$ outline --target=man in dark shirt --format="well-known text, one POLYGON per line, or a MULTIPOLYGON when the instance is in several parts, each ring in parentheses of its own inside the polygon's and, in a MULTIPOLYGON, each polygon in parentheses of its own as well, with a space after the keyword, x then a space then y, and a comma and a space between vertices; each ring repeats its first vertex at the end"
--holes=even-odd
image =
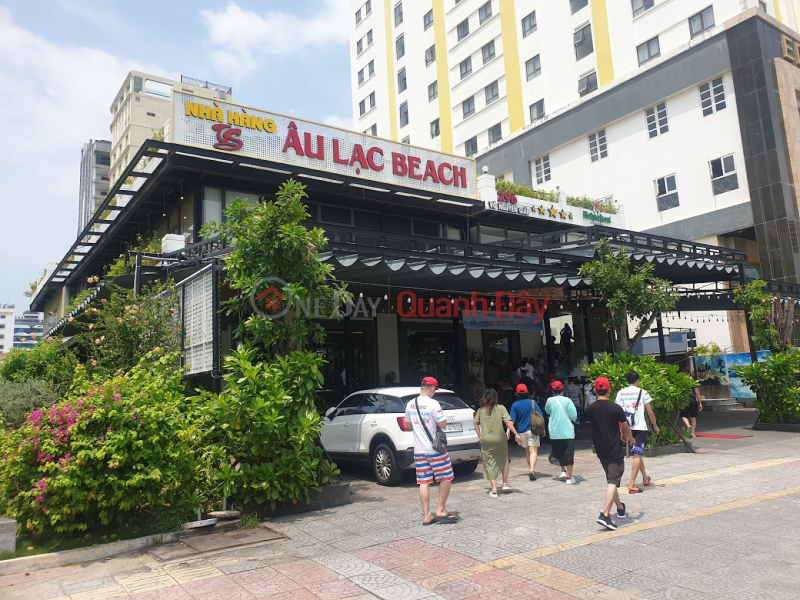
POLYGON ((618 529, 609 516, 613 503, 617 508, 617 518, 627 518, 625 504, 620 501, 618 490, 624 470, 624 455, 620 440, 620 430, 627 443, 631 445, 635 443, 623 409, 618 405, 609 401, 610 385, 608 378, 600 377, 595 380, 594 385, 597 400, 586 409, 585 416, 592 425, 594 448, 606 474, 607 486, 604 508, 597 519, 597 523, 611 530, 618 529))

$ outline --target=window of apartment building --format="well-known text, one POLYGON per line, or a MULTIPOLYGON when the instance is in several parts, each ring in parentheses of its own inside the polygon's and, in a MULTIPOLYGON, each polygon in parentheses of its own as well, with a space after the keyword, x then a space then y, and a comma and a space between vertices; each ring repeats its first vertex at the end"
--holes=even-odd
POLYGON ((377 124, 373 124, 369 129, 364 132, 366 133, 373 136, 377 136, 377 124))
POLYGON ((360 85, 364 82, 365 78, 365 69, 363 68, 358 71, 358 84, 360 85))
POLYGON ((652 107, 646 109, 646 120, 649 137, 652 138, 656 137, 660 134, 666 134, 669 130, 666 103, 664 102, 652 107))
POLYGON ((479 17, 479 24, 482 25, 486 21, 491 18, 492 14, 492 10, 491 1, 489 1, 482 5, 479 9, 478 13, 479 17))
POLYGON ((644 13, 652 8, 655 4, 655 0, 632 0, 633 17, 636 17, 644 13))
POLYGON ((372 60, 367 64, 368 77, 372 77, 374 74, 374 60, 372 60))
POLYGON ((358 24, 361 22, 362 18, 361 10, 360 8, 356 11, 355 16, 356 24, 358 24))
POLYGON ((501 123, 499 123, 489 128, 488 132, 489 144, 494 143, 502 139, 502 132, 501 123))
POLYGON ((711 160, 709 164, 711 173, 713 191, 714 195, 722 194, 739 188, 734 156, 732 154, 721 158, 711 160))
POLYGON ((399 26, 403 21, 403 16, 402 3, 398 3, 394 8, 394 21, 395 27, 399 26))
POLYGON ((499 88, 498 81, 494 81, 489 85, 485 89, 485 94, 486 104, 488 105, 494 102, 499 99, 499 88))
POLYGON ((691 37, 693 38, 713 28, 715 25, 713 6, 710 6, 689 18, 689 25, 691 37))
POLYGON ((477 153, 477 135, 465 141, 464 150, 465 156, 469 157, 477 153))
POLYGON ((430 128, 431 138, 435 138, 439 136, 440 134, 440 123, 438 118, 436 119, 430 123, 430 128))
POLYGON ((574 32, 573 41, 575 50, 576 60, 580 60, 585 57, 593 53, 593 43, 592 39, 591 26, 587 24, 574 32))
POLYGON ((408 107, 407 102, 403 102, 399 107, 400 125, 401 128, 407 126, 409 121, 408 107))
POLYGON ((374 108, 376 105, 376 94, 374 91, 369 94, 368 98, 369 100, 369 104, 370 108, 374 108))
POLYGON ((406 137, 402 138, 401 143, 405 144, 409 144, 410 142, 410 136, 404 136, 406 137))
POLYGON ((363 116, 366 112, 366 100, 363 100, 359 102, 359 110, 360 116, 363 116))
POLYGON ((542 184, 551 179, 550 168, 550 162, 549 155, 546 155, 535 160, 535 175, 537 184, 542 184))
POLYGON ((397 77, 398 79, 398 93, 401 93, 407 89, 406 69, 402 68, 398 73, 397 77))
POLYGON ((433 63, 436 59, 435 44, 428 48, 425 52, 425 61, 426 67, 433 63))
POLYGON ((540 100, 530 105, 529 109, 530 113, 530 117, 531 123, 543 118, 545 116, 544 107, 544 99, 540 99, 540 100))
POLYGON ((404 36, 400 35, 396 40, 396 56, 398 60, 404 56, 405 52, 404 40, 404 36))
POLYGON ((534 78, 541 74, 541 62, 540 55, 537 55, 527 61, 526 62, 526 70, 527 80, 529 81, 534 78))
POLYGON ((363 51, 363 38, 357 41, 357 55, 360 55, 363 51))
POLYGON ((598 83, 596 71, 592 71, 579 79, 579 85, 578 89, 580 96, 584 96, 598 89, 598 83))
POLYGON ((460 77, 462 81, 464 79, 472 73, 472 64, 471 57, 467 57, 464 61, 461 62, 459 66, 460 70, 460 77))
POLYGON ((432 9, 425 13, 423 18, 424 30, 426 30, 433 26, 433 11, 432 9))
POLYGON ((759 0, 758 6, 759 4, 759 9, 763 11, 764 12, 768 12, 768 9, 767 4, 765 1, 761 0, 759 0))
POLYGON ((483 64, 486 64, 490 61, 496 56, 495 49, 495 43, 493 39, 489 43, 482 47, 482 52, 483 64))
POLYGON ((462 113, 464 120, 470 116, 475 113, 475 107, 474 96, 472 96, 462 102, 462 113))
POLYGON ((522 19, 522 30, 523 38, 526 37, 536 31, 537 27, 535 10, 522 19))
POLYGON ((468 19, 466 19, 457 25, 457 38, 459 42, 469 35, 469 23, 468 19))
POLYGON ((699 86, 701 104, 703 116, 708 116, 726 108, 725 90, 722 76, 699 86))
POLYGON ((658 211, 664 211, 679 206, 679 199, 676 182, 676 175, 674 174, 665 177, 659 178, 655 181, 657 203, 658 211))
POLYGON ((608 156, 606 134, 604 129, 589 135, 589 144, 591 161, 595 162, 608 156))
POLYGON ((365 4, 365 11, 366 15, 372 14, 371 13, 372 11, 371 0, 367 0, 365 4))
POLYGON ((428 97, 430 102, 438 98, 438 81, 435 81, 428 85, 428 97))
POLYGON ((657 36, 636 47, 639 65, 640 66, 660 56, 660 45, 658 36, 657 36))
POLYGON ((373 42, 373 31, 372 29, 368 30, 366 37, 367 39, 367 46, 371 46, 373 42))
POLYGON ((574 14, 581 9, 588 5, 588 0, 570 0, 571 13, 574 14))

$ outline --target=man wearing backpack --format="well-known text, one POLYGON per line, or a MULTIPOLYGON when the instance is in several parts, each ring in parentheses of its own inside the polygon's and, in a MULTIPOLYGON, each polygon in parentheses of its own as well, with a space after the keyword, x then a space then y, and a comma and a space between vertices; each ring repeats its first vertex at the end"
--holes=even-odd
POLYGON ((633 460, 631 479, 628 487, 630 495, 643 491, 635 485, 637 474, 641 472, 644 486, 651 486, 651 478, 646 475, 643 459, 643 451, 646 445, 648 434, 648 426, 644 416, 646 412, 655 433, 659 434, 660 430, 657 424, 655 415, 650 405, 652 396, 646 391, 639 387, 639 374, 634 370, 629 370, 625 376, 628 386, 618 392, 615 400, 616 404, 621 406, 625 414, 636 443, 632 448, 633 460))
POLYGON ((536 481, 535 470, 540 442, 540 437, 546 434, 544 424, 544 416, 537 404, 532 398, 528 388, 524 383, 516 386, 516 401, 511 405, 510 418, 514 423, 520 437, 518 443, 525 449, 527 461, 529 465, 529 481, 536 481))

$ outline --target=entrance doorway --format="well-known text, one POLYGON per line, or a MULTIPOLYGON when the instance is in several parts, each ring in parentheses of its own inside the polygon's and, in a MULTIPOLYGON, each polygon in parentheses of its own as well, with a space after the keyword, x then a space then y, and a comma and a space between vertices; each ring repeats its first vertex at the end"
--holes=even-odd
POLYGON ((374 321, 350 319, 349 341, 345 333, 345 321, 325 320, 321 322, 325 329, 325 342, 316 350, 325 361, 321 368, 324 379, 324 388, 319 394, 330 407, 339 403, 348 393, 361 389, 372 387, 376 384, 375 345, 374 321), (352 354, 352 372, 350 376, 350 389, 346 387, 347 373, 347 354, 349 350, 352 354))
POLYGON ((457 384, 457 339, 451 323, 420 323, 412 321, 401 321, 400 332, 400 363, 401 367, 400 380, 401 385, 418 386, 423 377, 428 376, 435 377, 443 388, 454 389, 457 384))

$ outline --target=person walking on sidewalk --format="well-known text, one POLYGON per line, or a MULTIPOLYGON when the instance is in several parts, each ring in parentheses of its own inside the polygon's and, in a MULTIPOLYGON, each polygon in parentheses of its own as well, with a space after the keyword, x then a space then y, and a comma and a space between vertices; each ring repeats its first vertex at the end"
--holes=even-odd
POLYGON ((424 377, 421 383, 420 396, 408 402, 405 415, 406 422, 412 423, 416 477, 424 516, 423 525, 429 525, 435 523, 455 523, 458 519, 446 511, 446 503, 454 476, 451 462, 447 451, 438 452, 433 447, 437 427, 443 430, 446 428, 447 422, 440 405, 433 397, 438 387, 438 381, 432 377, 424 377), (435 481, 439 483, 439 496, 436 514, 431 513, 429 504, 430 486, 435 481))
POLYGON ((611 387, 608 378, 600 377, 595 380, 594 387, 597 401, 586 408, 585 417, 592 424, 593 444, 598 458, 606 475, 607 485, 603 510, 597 518, 597 523, 611 530, 618 529, 610 517, 611 506, 616 504, 616 515, 620 520, 627 517, 626 506, 620 499, 618 491, 624 471, 624 453, 619 440, 621 430, 625 443, 635 444, 633 436, 622 407, 609 401, 611 387))
POLYGON ((497 483, 498 475, 502 474, 502 488, 505 492, 511 489, 508 483, 509 464, 508 453, 508 440, 512 431, 518 443, 521 437, 516 430, 507 410, 504 406, 498 404, 498 393, 492 389, 488 389, 480 402, 480 407, 474 419, 475 428, 481 446, 484 478, 490 481, 491 487, 490 497, 497 498, 497 483), (504 425, 508 428, 504 433, 504 425))
POLYGON ((562 470, 559 477, 569 485, 573 485, 577 482, 573 476, 574 456, 574 447, 575 429, 574 425, 577 420, 577 412, 571 399, 563 395, 563 383, 558 380, 553 380, 550 384, 553 394, 546 402, 545 409, 549 416, 549 435, 551 442, 551 453, 549 458, 550 464, 559 464, 562 470))
POLYGON ((524 448, 529 469, 529 480, 536 481, 535 471, 540 443, 540 435, 544 433, 544 416, 536 402, 531 399, 531 395, 528 389, 523 383, 516 387, 516 401, 511 405, 510 418, 514 423, 519 434, 518 444, 524 448), (532 420, 538 420, 539 424, 535 434, 532 425, 532 420), (533 419, 534 412, 540 415, 541 419, 533 419))
POLYGON ((618 392, 616 398, 616 404, 621 406, 625 414, 636 443, 632 448, 633 460, 631 477, 628 489, 630 494, 640 493, 642 490, 635 485, 637 475, 641 471, 644 486, 649 486, 652 482, 650 477, 646 473, 643 458, 643 451, 646 445, 648 434, 648 426, 644 416, 646 412, 655 433, 659 434, 660 430, 657 423, 655 415, 650 405, 652 399, 649 393, 639 386, 639 374, 634 370, 629 370, 625 376, 628 386, 618 392))
MULTIPOLYGON (((690 432, 689 438, 696 438, 696 430, 698 413, 703 410, 699 388, 695 386, 692 389, 689 396, 689 403, 686 408, 681 411, 680 415, 684 424, 690 432)), ((687 370, 684 374, 690 375, 687 370)))

